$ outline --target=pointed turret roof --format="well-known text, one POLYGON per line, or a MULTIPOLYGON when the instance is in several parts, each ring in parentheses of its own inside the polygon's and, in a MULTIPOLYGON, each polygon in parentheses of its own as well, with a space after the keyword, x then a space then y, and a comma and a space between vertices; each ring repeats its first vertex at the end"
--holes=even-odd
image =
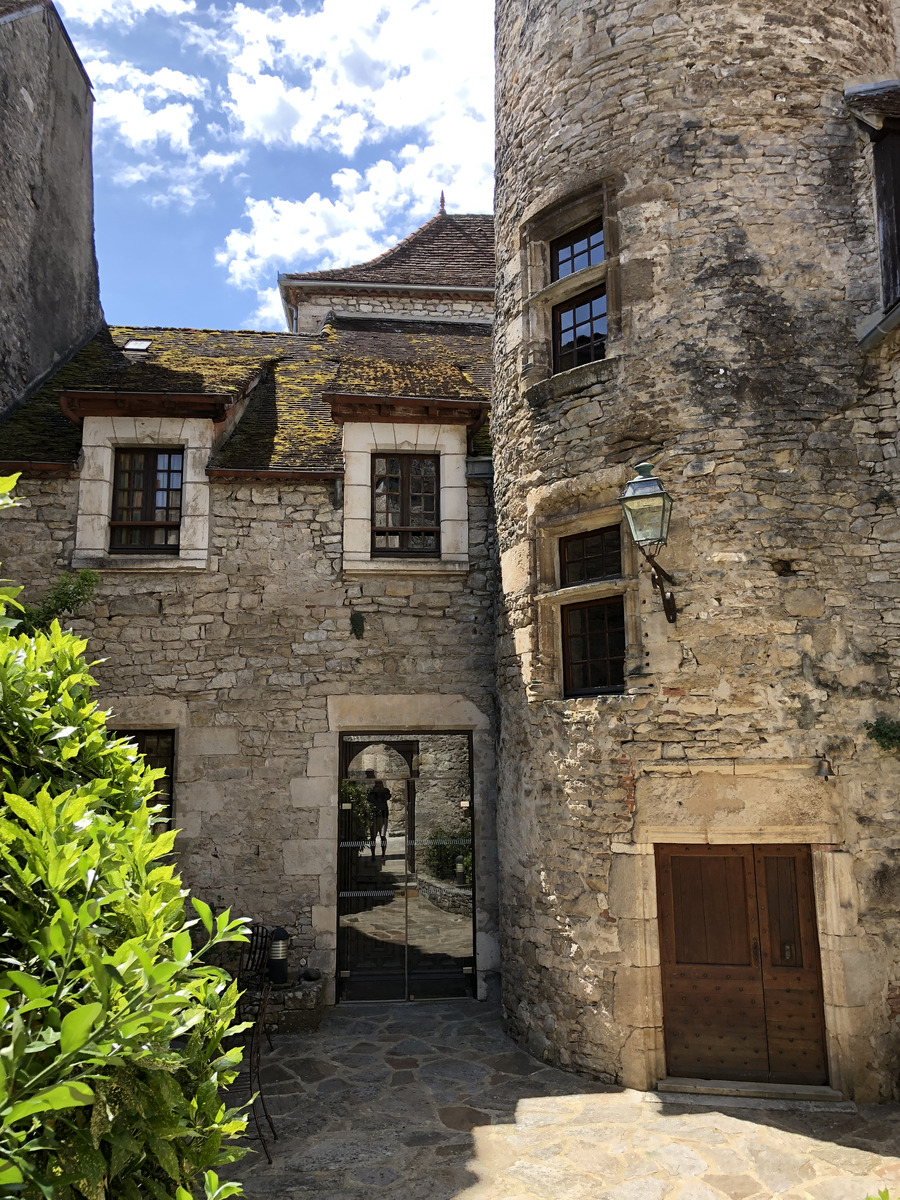
POLYGON ((459 214, 442 211, 398 244, 371 261, 344 268, 282 275, 281 282, 324 281, 369 284, 403 284, 469 288, 493 288, 495 270, 493 220, 492 214, 459 214))

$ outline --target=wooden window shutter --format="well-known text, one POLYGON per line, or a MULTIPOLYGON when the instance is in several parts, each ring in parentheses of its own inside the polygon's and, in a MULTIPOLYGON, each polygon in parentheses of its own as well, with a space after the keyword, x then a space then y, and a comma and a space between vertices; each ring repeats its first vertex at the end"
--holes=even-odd
POLYGON ((900 300, 900 132, 888 131, 876 141, 873 148, 874 154, 876 197, 883 293, 883 306, 885 312, 900 300))

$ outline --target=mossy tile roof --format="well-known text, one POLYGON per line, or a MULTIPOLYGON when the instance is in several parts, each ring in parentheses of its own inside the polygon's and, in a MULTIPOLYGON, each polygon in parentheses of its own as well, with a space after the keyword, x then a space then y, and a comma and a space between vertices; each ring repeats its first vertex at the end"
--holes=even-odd
POLYGON ((333 391, 339 367, 356 390, 367 394, 422 395, 438 398, 487 398, 490 368, 490 325, 353 319, 332 322, 318 335, 237 331, 120 327, 104 328, 30 398, 0 421, 0 461, 73 464, 80 452, 81 429, 59 410, 60 392, 210 394, 243 395, 254 381, 259 379, 231 436, 210 460, 210 469, 245 471, 333 472, 342 470, 341 429, 333 423, 323 395, 333 391), (129 339, 145 339, 152 343, 144 356, 125 355, 124 346, 129 339))

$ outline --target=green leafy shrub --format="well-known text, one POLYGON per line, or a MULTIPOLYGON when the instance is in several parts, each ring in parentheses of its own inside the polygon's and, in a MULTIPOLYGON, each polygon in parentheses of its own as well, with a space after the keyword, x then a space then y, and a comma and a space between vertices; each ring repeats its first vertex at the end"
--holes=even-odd
MULTIPOLYGON (((246 1122, 222 1103, 218 1088, 233 1079, 240 1051, 223 1049, 223 1039, 233 1023, 237 989, 220 970, 205 964, 202 956, 217 944, 242 939, 241 924, 192 900, 199 920, 187 920, 182 885, 170 860, 175 834, 154 829, 153 785, 160 772, 148 769, 131 744, 110 734, 89 692, 93 682, 82 654, 86 644, 54 623, 48 632, 28 636, 15 630, 15 589, 6 587, 0 598, 0 708, 0 1092, 0 1195, 20 1194, 24 1200, 191 1200, 201 1171, 207 1197, 234 1195, 239 1187, 220 1183, 210 1168, 240 1158, 242 1151, 227 1144, 246 1122), (192 949, 191 927, 203 926, 202 948, 192 949)), ((0 480, 0 507, 11 482, 0 480)))
POLYGON ((84 569, 74 574, 67 572, 62 573, 37 605, 21 604, 22 614, 18 628, 19 632, 31 634, 38 630, 46 631, 54 620, 65 615, 76 615, 79 609, 91 600, 99 582, 99 576, 96 572, 84 569))
POLYGON ((877 743, 883 750, 896 753, 900 751, 900 722, 884 717, 879 717, 873 722, 865 722, 864 727, 869 738, 877 743))
POLYGON ((460 823, 446 826, 435 826, 428 833, 425 852, 425 865, 427 870, 434 878, 442 880, 456 880, 456 860, 459 855, 463 855, 466 885, 472 886, 471 828, 467 822, 460 823))
POLYGON ((352 780, 346 779, 341 781, 339 790, 341 803, 351 803, 351 819, 354 834, 363 837, 367 836, 373 815, 372 808, 367 799, 367 790, 360 784, 352 780))

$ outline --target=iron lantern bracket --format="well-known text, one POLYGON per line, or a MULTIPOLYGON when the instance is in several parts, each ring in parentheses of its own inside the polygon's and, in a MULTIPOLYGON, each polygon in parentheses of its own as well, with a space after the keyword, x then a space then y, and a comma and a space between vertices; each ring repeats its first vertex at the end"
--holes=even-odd
POLYGON ((650 582, 659 591, 665 616, 669 623, 675 623, 677 618, 677 606, 672 590, 666 587, 666 583, 674 585, 675 581, 671 575, 657 562, 654 554, 646 550, 644 546, 638 544, 639 549, 651 568, 650 582))

